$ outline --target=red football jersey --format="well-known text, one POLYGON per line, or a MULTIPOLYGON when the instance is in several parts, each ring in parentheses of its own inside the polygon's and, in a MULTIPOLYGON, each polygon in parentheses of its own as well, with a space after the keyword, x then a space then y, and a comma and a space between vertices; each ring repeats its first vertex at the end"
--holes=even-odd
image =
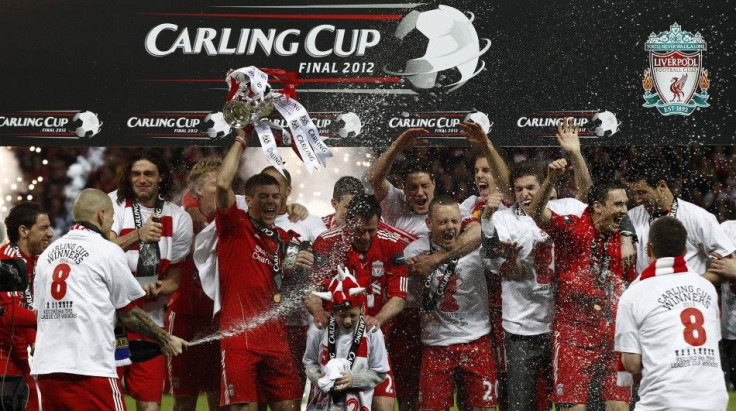
POLYGON ((624 272, 621 256, 620 236, 618 232, 606 234, 596 231, 589 210, 588 208, 581 216, 571 215, 559 215, 553 212, 550 221, 542 227, 555 241, 555 265, 558 279, 557 288, 555 327, 573 330, 579 326, 599 327, 603 330, 613 331, 617 302, 625 287, 625 282, 634 281, 636 274, 633 264, 630 270, 624 272))
POLYGON ((318 282, 328 284, 330 279, 336 274, 338 265, 344 266, 354 273, 360 285, 366 287, 367 298, 366 309, 366 315, 375 316, 381 309, 386 301, 393 297, 406 298, 407 288, 407 277, 405 265, 395 263, 394 258, 403 255, 403 246, 398 235, 379 229, 368 250, 364 253, 355 250, 350 243, 347 231, 342 227, 337 227, 324 232, 317 238, 312 246, 315 256, 315 275, 318 282))
MULTIPOLYGON (((13 291, 11 292, 0 292, 0 306, 3 312, 0 318, 0 358, 5 359, 8 351, 13 347, 14 358, 24 359, 28 358, 26 347, 35 342, 36 328, 36 317, 32 309, 29 305, 24 291, 13 291), (10 326, 15 327, 14 333, 10 326)), ((29 285, 29 290, 32 289, 33 273, 35 260, 16 249, 9 244, 0 247, 0 259, 10 259, 21 258, 26 262, 29 285)))
MULTIPOLYGON (((223 339, 223 343, 241 342, 246 347, 268 350, 288 350, 287 341, 283 321, 279 316, 267 317, 263 322, 253 325, 254 321, 260 316, 276 308, 280 298, 272 269, 274 253, 277 247, 276 242, 252 226, 246 213, 239 209, 234 202, 231 207, 224 211, 218 209, 216 219, 218 239, 217 253, 219 264, 220 289, 222 308, 219 327, 223 331, 233 328, 246 327, 245 332, 223 339)), ((289 239, 284 231, 274 226, 269 228, 278 232, 284 242, 288 243, 289 239)), ((283 262, 283 249, 278 259, 283 262)))

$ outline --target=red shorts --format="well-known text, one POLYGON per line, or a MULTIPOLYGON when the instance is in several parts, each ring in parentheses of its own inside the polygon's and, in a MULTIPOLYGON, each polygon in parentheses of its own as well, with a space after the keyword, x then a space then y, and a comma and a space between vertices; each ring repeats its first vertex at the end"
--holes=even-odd
POLYGON ((118 375, 123 384, 128 394, 136 400, 148 402, 161 403, 164 386, 166 364, 164 356, 159 355, 149 360, 117 368, 118 375))
MULTIPOLYGON (((396 388, 394 374, 392 368, 387 373, 385 379, 374 388, 374 397, 379 397, 396 398, 396 388)), ((393 367, 390 362, 389 362, 391 367, 393 367)))
POLYGON ((285 328, 291 354, 297 368, 300 386, 304 387, 306 383, 306 375, 304 366, 302 359, 306 350, 306 343, 308 326, 296 325, 287 325, 285 328))
MULTIPOLYGON (((572 404, 586 404, 588 400, 589 385, 593 380, 601 383, 603 400, 629 402, 631 401, 631 387, 621 387, 616 384, 618 355, 613 349, 613 340, 607 341, 590 341, 586 343, 578 341, 572 342, 570 337, 556 330, 553 341, 553 399, 555 403, 572 404)), ((597 335, 595 330, 579 330, 575 332, 585 333, 589 331, 590 335, 597 335)))
POLYGON ((38 375, 38 383, 42 397, 42 404, 44 411, 94 411, 103 410, 119 411, 126 410, 119 379, 107 377, 98 377, 61 373, 38 375))
MULTIPOLYGON (((390 358, 391 368, 396 382, 396 397, 400 400, 417 398, 419 394, 419 377, 422 359, 421 328, 420 309, 411 307, 405 309, 390 321, 383 329, 385 335, 386 348, 390 358)), ((373 396, 383 396, 378 394, 376 389, 373 396)))
POLYGON ((465 400, 465 405, 472 407, 493 407, 497 405, 497 376, 495 359, 492 353, 491 338, 487 335, 469 343, 446 346, 425 346, 422 359, 420 382, 420 400, 422 409, 439 410, 450 409, 454 404, 453 392, 456 379, 465 400))
POLYGON ((261 401, 272 402, 291 400, 299 401, 302 397, 304 387, 299 385, 299 377, 292 357, 288 347, 278 347, 283 349, 275 351, 269 351, 250 348, 240 348, 233 344, 222 344, 221 353, 221 386, 220 405, 243 404, 261 401))
MULTIPOLYGON (((200 392, 219 393, 220 355, 219 340, 208 343, 194 346, 185 350, 181 355, 174 357, 166 357, 167 369, 167 389, 173 396, 198 396, 200 392)), ((166 319, 166 329, 171 334, 189 341, 215 332, 219 329, 217 323, 209 318, 180 314, 170 311, 166 319)))

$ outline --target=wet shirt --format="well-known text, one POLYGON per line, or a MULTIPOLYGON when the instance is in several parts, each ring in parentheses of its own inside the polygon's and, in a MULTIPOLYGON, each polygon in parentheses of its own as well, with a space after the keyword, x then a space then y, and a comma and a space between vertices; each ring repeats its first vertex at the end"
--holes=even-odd
POLYGON ((384 304, 392 297, 406 298, 408 281, 405 266, 396 263, 395 257, 401 255, 404 248, 397 235, 379 229, 366 252, 356 251, 350 243, 347 231, 342 227, 338 227, 321 234, 314 243, 312 247, 315 255, 315 281, 325 285, 329 284, 329 279, 336 275, 338 264, 347 268, 354 274, 360 285, 366 287, 366 315, 373 316, 379 313, 384 304))
MULTIPOLYGON (((451 275, 450 279, 442 296, 437 299, 436 305, 432 311, 422 311, 422 344, 430 346, 445 346, 472 342, 490 333, 490 322, 488 306, 488 294, 486 282, 484 265, 478 248, 458 260, 453 272, 448 271, 453 267, 444 264, 432 273, 430 290, 435 291, 446 275, 451 275)), ((424 236, 406 247, 405 256, 410 257, 429 252, 432 248, 430 243, 429 236, 424 236)))
MULTIPOLYGON (((580 216, 573 214, 561 215, 552 211, 552 217, 546 224, 540 227, 553 238, 555 245, 555 265, 557 277, 557 297, 555 303, 555 329, 559 331, 580 334, 579 327, 591 327, 613 335, 613 324, 617 302, 627 283, 635 278, 636 274, 633 268, 624 273, 621 257, 620 237, 619 233, 601 233, 595 229, 590 213, 590 209, 586 209, 580 216)), ((599 335, 590 335, 586 338, 599 339, 599 335)))
MULTIPOLYGON (((234 202, 227 210, 217 210, 216 223, 218 240, 217 253, 219 268, 219 282, 222 307, 220 321, 220 330, 226 330, 245 326, 278 306, 274 296, 279 294, 274 277, 273 266, 274 253, 277 247, 276 242, 254 228, 245 212, 240 210, 234 202)), ((286 347, 287 342, 283 321, 277 315, 240 334, 222 340, 223 344, 236 344, 240 347, 273 350, 286 347)), ((288 236, 279 228, 273 227, 285 243, 289 241, 288 236)))

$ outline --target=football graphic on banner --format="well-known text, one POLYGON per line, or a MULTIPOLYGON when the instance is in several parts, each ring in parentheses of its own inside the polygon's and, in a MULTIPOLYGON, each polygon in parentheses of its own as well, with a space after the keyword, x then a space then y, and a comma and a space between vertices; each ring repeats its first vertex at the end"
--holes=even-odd
POLYGON ((360 134, 362 126, 361 121, 357 114, 351 112, 340 114, 335 118, 338 125, 338 129, 337 133, 340 137, 344 138, 349 137, 355 137, 360 134))
POLYGON ((73 118, 70 127, 70 131, 75 133, 79 138, 89 138, 99 133, 102 125, 98 118, 97 114, 93 113, 90 111, 84 111, 76 114, 73 118))
POLYGON ((210 138, 214 139, 218 139, 223 137, 227 135, 231 132, 231 127, 225 120, 222 112, 212 112, 205 117, 204 122, 204 128, 206 133, 210 138))
POLYGON ((478 35, 472 23, 474 16, 467 17, 464 13, 450 6, 439 5, 437 9, 423 11, 413 10, 400 21, 394 36, 400 41, 399 51, 407 57, 403 67, 393 68, 385 67, 384 72, 405 78, 415 91, 454 91, 481 72, 485 66, 483 60, 478 68, 479 57, 490 48, 491 43, 490 39, 484 39, 485 45, 481 50, 478 35))
POLYGON ((488 117, 486 113, 478 111, 470 113, 464 118, 464 122, 470 121, 479 124, 485 133, 488 134, 492 125, 492 124, 488 117))
POLYGON ((591 122, 592 122, 591 126, 596 136, 601 137, 609 137, 616 133, 620 124, 617 120, 615 115, 609 111, 603 111, 594 115, 591 122))

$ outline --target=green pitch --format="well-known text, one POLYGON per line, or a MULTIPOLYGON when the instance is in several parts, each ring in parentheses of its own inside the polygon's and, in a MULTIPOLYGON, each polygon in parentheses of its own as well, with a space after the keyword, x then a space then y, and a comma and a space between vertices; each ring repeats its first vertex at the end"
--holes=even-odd
MULTIPOLYGON (((162 401, 162 411, 166 411, 173 410, 173 400, 171 396, 165 394, 162 401)), ((728 411, 736 411, 736 391, 730 391, 729 394, 730 398, 729 402, 728 411)), ((200 396, 197 406, 197 411, 207 411, 206 400, 204 396, 200 396)), ((130 397, 126 396, 125 398, 128 411, 135 411, 135 402, 130 397)), ((453 407, 452 411, 457 411, 457 409, 453 407)))

